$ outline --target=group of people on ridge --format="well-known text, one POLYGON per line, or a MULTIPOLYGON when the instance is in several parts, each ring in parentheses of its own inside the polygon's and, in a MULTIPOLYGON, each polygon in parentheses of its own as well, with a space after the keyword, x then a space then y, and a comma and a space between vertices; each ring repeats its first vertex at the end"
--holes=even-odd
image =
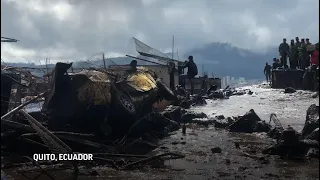
POLYGON ((279 45, 279 49, 280 59, 274 58, 273 59, 273 63, 272 68, 267 62, 264 69, 264 73, 266 76, 266 80, 269 81, 271 80, 271 69, 276 69, 280 68, 289 69, 287 68, 294 69, 300 69, 304 70, 309 67, 313 66, 314 67, 318 67, 319 65, 319 42, 315 44, 312 44, 308 38, 299 40, 299 37, 295 37, 297 38, 291 40, 290 45, 286 42, 286 38, 284 38, 282 43, 279 45), (289 67, 288 64, 288 58, 289 60, 289 67))

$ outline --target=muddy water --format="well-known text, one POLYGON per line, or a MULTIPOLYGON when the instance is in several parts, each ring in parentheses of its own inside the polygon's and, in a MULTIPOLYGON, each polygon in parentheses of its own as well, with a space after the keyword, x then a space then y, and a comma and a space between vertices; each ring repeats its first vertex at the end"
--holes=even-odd
MULTIPOLYGON (((143 179, 147 180, 152 179, 185 179, 189 180, 216 179, 246 179, 250 180, 261 179, 319 179, 319 160, 293 160, 281 159, 275 156, 265 156, 262 158, 261 150, 270 145, 273 141, 265 137, 265 134, 253 134, 231 133, 211 127, 202 127, 195 125, 188 126, 186 135, 183 135, 180 130, 160 142, 160 146, 155 151, 156 153, 169 152, 177 152, 186 155, 184 159, 160 162, 152 166, 140 168, 139 170, 129 171, 115 171, 109 168, 93 168, 100 176, 90 177, 82 174, 86 172, 86 168, 81 169, 82 175, 79 175, 77 179, 87 180, 100 179, 143 179), (221 147, 221 153, 212 154, 211 148, 221 147), (235 142, 239 143, 241 149, 235 148, 235 142), (248 154, 252 155, 250 157, 244 156, 248 154)), ((254 109, 259 116, 263 119, 268 120, 270 113, 276 113, 278 117, 284 125, 291 125, 298 130, 302 130, 306 114, 306 109, 313 103, 318 104, 319 99, 314 99, 310 98, 311 93, 300 91, 293 94, 285 94, 281 92, 284 90, 276 90, 260 87, 262 86, 251 86, 243 88, 250 88, 254 93, 253 95, 233 96, 226 100, 209 101, 207 105, 203 107, 196 107, 190 110, 204 112, 210 116, 223 114, 225 117, 232 116, 242 115, 250 109, 254 109)), ((73 177, 69 171, 50 172, 57 179, 69 179, 73 177)), ((19 175, 13 170, 6 170, 7 177, 15 177, 15 179, 26 179, 19 175)), ((42 175, 40 179, 49 179, 42 175)))
POLYGON ((262 85, 255 85, 251 86, 242 87, 242 89, 251 89, 254 93, 253 95, 233 96, 226 100, 208 101, 208 105, 204 107, 197 107, 193 109, 199 112, 203 112, 211 116, 220 115, 224 115, 225 117, 232 116, 236 116, 245 114, 248 110, 253 109, 259 115, 261 119, 269 121, 269 117, 271 113, 275 113, 283 125, 290 125, 297 130, 302 130, 305 121, 307 108, 312 104, 316 104, 319 105, 319 98, 310 98, 312 92, 302 91, 298 91, 292 94, 284 94, 282 90, 272 89, 262 85))

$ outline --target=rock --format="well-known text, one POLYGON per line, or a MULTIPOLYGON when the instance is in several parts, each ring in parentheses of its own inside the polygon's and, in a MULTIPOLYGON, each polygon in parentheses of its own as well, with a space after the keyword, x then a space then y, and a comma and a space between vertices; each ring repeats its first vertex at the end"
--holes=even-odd
POLYGON ((214 121, 214 127, 219 128, 225 128, 231 125, 234 121, 232 118, 229 117, 225 119, 217 119, 217 117, 214 121))
POLYGON ((284 93, 295 93, 296 91, 294 88, 288 87, 286 89, 285 87, 284 93))
POLYGON ((234 132, 241 132, 250 133, 254 132, 255 129, 258 122, 261 122, 261 120, 258 115, 257 115, 253 109, 252 109, 243 116, 239 118, 233 123, 228 127, 229 131, 234 132))
POLYGON ((250 89, 248 92, 249 95, 252 95, 253 93, 250 89))
POLYGON ((194 119, 193 119, 189 122, 192 123, 200 125, 207 126, 215 124, 215 120, 208 119, 206 120, 201 120, 196 118, 194 119))
POLYGON ((172 120, 177 122, 181 122, 182 112, 183 114, 182 109, 182 108, 178 106, 170 106, 166 108, 162 113, 162 115, 172 120))
POLYGON ((234 142, 236 148, 239 149, 240 149, 240 144, 238 142, 234 142))
POLYGON ((242 95, 246 94, 246 92, 242 90, 237 91, 233 92, 233 95, 242 95))
POLYGON ((228 165, 232 163, 231 162, 229 159, 225 159, 227 165, 228 163, 228 165))
POLYGON ((319 92, 316 92, 312 94, 311 97, 312 98, 317 98, 319 96, 319 92))
POLYGON ((212 85, 207 91, 207 95, 208 95, 217 90, 218 86, 217 88, 217 85, 212 85))
POLYGON ((319 106, 317 106, 314 104, 313 104, 308 108, 307 112, 305 124, 301 134, 303 138, 307 136, 311 133, 317 128, 319 128, 319 106))
POLYGON ((223 92, 219 90, 212 92, 207 96, 212 99, 214 98, 221 99, 225 98, 225 96, 223 92))
POLYGON ((314 140, 319 141, 319 128, 316 128, 314 131, 307 136, 306 137, 305 139, 314 140))
POLYGON ((190 100, 193 105, 198 105, 198 106, 202 105, 206 105, 207 104, 205 100, 206 99, 202 97, 201 94, 199 94, 191 98, 191 100, 190 100))
POLYGON ((256 132, 269 132, 271 129, 271 125, 267 123, 264 121, 261 121, 257 122, 257 123, 253 131, 256 132))
POLYGON ((319 158, 319 148, 310 148, 308 151, 306 156, 308 157, 315 158, 319 158))
POLYGON ((280 139, 282 136, 282 129, 278 128, 280 127, 276 127, 272 129, 267 133, 267 137, 268 136, 271 138, 276 139, 280 139))
POLYGON ((282 136, 283 144, 287 145, 288 146, 293 146, 295 145, 299 142, 298 135, 297 131, 292 128, 292 127, 288 125, 288 126, 283 132, 282 136))
POLYGON ((214 116, 219 120, 224 119, 226 118, 222 115, 217 115, 219 116, 214 116))
POLYGON ((229 90, 225 90, 227 91, 224 91, 226 96, 228 96, 228 97, 233 95, 233 91, 229 90))
POLYGON ((184 100, 180 102, 179 105, 181 107, 185 109, 189 109, 190 108, 192 103, 191 102, 187 100, 184 100))
POLYGON ((217 147, 213 148, 212 147, 211 151, 213 154, 217 153, 221 153, 222 152, 221 148, 217 147))
POLYGON ((289 145, 284 144, 283 141, 280 142, 267 148, 262 151, 265 154, 275 155, 284 156, 295 156, 300 157, 305 156, 309 149, 309 145, 308 147, 305 143, 299 142, 294 145, 289 146, 289 145))
POLYGON ((207 115, 203 113, 190 112, 186 112, 188 113, 183 114, 181 120, 182 118, 182 122, 187 123, 193 122, 192 121, 193 119, 198 118, 207 118, 207 115))

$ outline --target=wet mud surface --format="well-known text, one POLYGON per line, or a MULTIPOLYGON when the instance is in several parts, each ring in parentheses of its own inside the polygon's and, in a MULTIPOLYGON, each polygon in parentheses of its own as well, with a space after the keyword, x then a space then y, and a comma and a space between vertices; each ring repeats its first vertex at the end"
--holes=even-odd
MULTIPOLYGON (((193 180, 214 179, 248 179, 252 180, 257 179, 319 179, 319 160, 313 159, 281 159, 276 156, 266 156, 261 154, 262 149, 271 144, 273 140, 266 138, 264 134, 256 134, 232 133, 210 127, 201 127, 197 125, 187 127, 187 134, 182 134, 181 130, 174 133, 169 137, 161 141, 159 147, 153 153, 168 152, 178 152, 186 155, 186 158, 177 160, 161 161, 155 162, 148 166, 131 171, 117 171, 109 168, 97 167, 90 169, 82 168, 78 180, 99 179, 179 179, 193 180), (213 153, 211 149, 220 148, 222 153, 213 153), (99 176, 88 176, 96 173, 99 176), (239 149, 234 145, 238 143, 239 149), (247 157, 248 154, 253 156, 247 157)), ((49 172, 59 179, 70 179, 73 177, 71 171, 62 171, 58 172, 49 172)), ((19 175, 7 170, 6 174, 19 179, 26 179, 19 175)), ((44 174, 42 179, 49 179, 44 174)))
MULTIPOLYGON (((231 133, 221 129, 217 129, 211 126, 207 127, 196 125, 187 125, 186 134, 183 134, 181 129, 173 133, 168 137, 160 141, 159 147, 152 152, 155 154, 167 152, 178 152, 187 156, 183 159, 163 161, 157 161, 148 166, 144 166, 135 170, 117 171, 110 168, 101 167, 85 168, 80 169, 80 174, 77 179, 87 180, 102 179, 143 179, 147 180, 152 179, 184 179, 188 180, 219 179, 246 179, 250 180, 261 179, 319 179, 319 159, 289 159, 265 155, 261 153, 263 149, 274 143, 274 140, 267 138, 264 133, 257 134, 231 133)), ((191 111, 203 112, 210 116, 221 115, 222 113, 225 117, 242 115, 250 109, 254 109, 260 118, 268 121, 271 113, 276 113, 281 122, 284 126, 290 125, 300 132, 304 124, 308 106, 314 103, 319 105, 319 99, 310 98, 311 93, 299 91, 293 94, 284 94, 282 90, 275 90, 256 87, 250 87, 254 93, 253 95, 233 96, 229 98, 231 99, 211 101, 205 106, 192 108, 191 111)), ((57 179, 75 179, 70 171, 64 170, 65 171, 49 172, 57 179)), ((6 174, 6 179, 12 179, 9 177, 14 177, 14 179, 27 179, 16 173, 13 169, 8 169, 1 175, 6 174)), ((39 179, 49 179, 44 174, 39 179)), ((29 176, 32 177, 37 176, 34 174, 29 176)))

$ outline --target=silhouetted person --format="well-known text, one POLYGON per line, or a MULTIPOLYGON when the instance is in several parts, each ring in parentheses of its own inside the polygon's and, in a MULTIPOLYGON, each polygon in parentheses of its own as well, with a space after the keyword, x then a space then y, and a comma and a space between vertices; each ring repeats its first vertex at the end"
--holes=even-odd
POLYGON ((298 50, 293 39, 292 38, 290 45, 290 50, 289 59, 290 65, 290 69, 296 69, 296 68, 298 64, 298 50))
POLYGON ((296 36, 295 41, 296 41, 295 44, 296 53, 297 59, 297 66, 299 69, 301 65, 300 64, 299 50, 301 45, 301 43, 298 36, 297 38, 296 36))
POLYGON ((308 40, 310 39, 306 38, 306 43, 307 45, 311 45, 312 43, 308 40))
POLYGON ((272 70, 273 69, 277 69, 279 66, 279 61, 275 58, 273 58, 272 70))
POLYGON ((279 46, 279 52, 281 56, 281 66, 287 66, 287 59, 289 52, 290 47, 289 46, 286 42, 286 38, 284 38, 282 43, 279 46))
POLYGON ((271 70, 272 68, 267 62, 264 68, 264 73, 266 77, 266 81, 269 82, 271 79, 271 70))
POLYGON ((299 61, 300 69, 303 69, 304 70, 307 66, 308 63, 306 62, 310 59, 308 57, 307 46, 304 40, 305 39, 301 39, 301 41, 299 49, 299 61))
POLYGON ((192 80, 198 73, 197 65, 195 64, 193 60, 193 56, 189 56, 188 59, 190 61, 187 61, 184 67, 184 68, 188 68, 187 76, 189 81, 190 81, 191 89, 191 94, 193 94, 194 90, 194 85, 192 80))
POLYGON ((313 52, 313 49, 308 49, 311 48, 312 43, 310 42, 308 38, 306 38, 306 42, 305 42, 307 47, 307 51, 308 55, 306 56, 308 56, 306 62, 306 67, 309 67, 310 65, 311 56, 313 52))

